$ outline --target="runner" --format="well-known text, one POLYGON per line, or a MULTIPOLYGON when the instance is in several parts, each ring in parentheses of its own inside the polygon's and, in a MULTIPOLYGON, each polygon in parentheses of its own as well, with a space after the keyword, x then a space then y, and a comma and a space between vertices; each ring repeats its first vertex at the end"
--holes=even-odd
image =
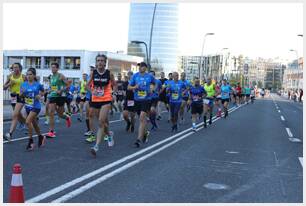
POLYGON ((209 122, 210 126, 212 123, 213 107, 214 103, 215 90, 215 86, 216 85, 212 84, 212 80, 210 76, 207 80, 207 83, 205 83, 204 88, 207 93, 207 94, 203 101, 204 105, 204 125, 205 129, 207 127, 207 123, 206 121, 207 117, 207 113, 211 114, 210 115, 209 122))
POLYGON ((71 126, 71 119, 69 115, 65 114, 64 113, 64 107, 66 96, 65 92, 65 88, 68 83, 66 77, 62 74, 58 72, 59 68, 59 67, 58 63, 51 63, 51 67, 52 73, 50 80, 51 90, 49 96, 49 112, 50 118, 49 131, 46 136, 48 137, 46 138, 52 138, 56 137, 54 130, 54 114, 56 110, 58 116, 61 118, 66 120, 66 126, 69 127, 71 126))
MULTIPOLYGON (((87 131, 84 135, 89 137, 85 140, 90 143, 91 143, 97 140, 96 139, 94 132, 94 124, 93 126, 94 116, 92 115, 90 115, 90 108, 89 103, 91 99, 91 90, 89 89, 87 89, 86 96, 85 107, 86 113, 85 111, 86 117, 86 123, 87 131)), ((95 68, 92 64, 90 67, 90 72, 93 72, 95 68)), ((89 75, 87 80, 89 80, 89 75)))
POLYGON ((121 114, 120 115, 120 120, 124 119, 123 118, 123 113, 122 115, 123 109, 124 92, 123 86, 124 82, 123 80, 122 82, 122 77, 121 73, 118 73, 117 78, 118 80, 116 81, 117 87, 117 92, 115 93, 116 99, 115 105, 118 109, 121 114))
POLYGON ((215 104, 217 107, 217 117, 221 117, 222 110, 221 107, 221 88, 222 82, 221 84, 218 82, 217 81, 216 88, 216 97, 215 104))
POLYGON ((80 93, 79 104, 79 109, 80 113, 79 114, 78 121, 82 122, 83 120, 83 115, 84 105, 86 101, 86 94, 87 90, 86 87, 87 83, 87 79, 88 77, 86 73, 83 73, 81 82, 80 83, 80 87, 79 85, 80 90, 79 95, 80 93))
POLYGON ((45 83, 44 84, 44 96, 45 112, 45 120, 44 124, 47 125, 49 124, 49 114, 48 110, 49 104, 49 98, 48 98, 50 91, 50 79, 51 75, 49 76, 48 77, 45 83))
POLYGON ((172 126, 172 132, 177 132, 178 130, 177 122, 178 120, 179 111, 181 106, 183 93, 185 92, 186 88, 185 84, 180 80, 178 78, 178 74, 177 72, 173 72, 173 80, 168 81, 167 86, 167 93, 169 94, 170 98, 169 100, 170 104, 170 110, 172 126))
POLYGON ((228 104, 230 100, 230 96, 231 88, 227 83, 228 82, 224 79, 222 80, 221 93, 221 99, 223 107, 224 114, 224 118, 226 118, 228 115, 228 104))
POLYGON ((12 117, 12 121, 9 132, 4 135, 4 138, 9 141, 12 139, 12 135, 15 130, 16 130, 17 123, 18 121, 24 126, 20 126, 24 128, 25 123, 25 119, 22 115, 21 112, 24 105, 24 99, 20 97, 20 87, 22 83, 26 80, 26 77, 21 73, 22 71, 22 67, 20 63, 15 63, 12 65, 13 69, 13 73, 11 73, 8 77, 6 82, 3 87, 4 89, 5 90, 9 88, 10 88, 11 98, 11 104, 14 111, 13 112, 12 117))
POLYGON ((231 100, 234 106, 237 107, 238 106, 237 103, 237 94, 236 85, 234 84, 232 88, 231 96, 231 100))
POLYGON ((236 91, 236 94, 237 92, 236 97, 236 103, 238 107, 241 103, 242 95, 242 87, 241 89, 240 84, 238 81, 236 88, 235 87, 236 91))
POLYGON ((203 99, 204 95, 206 92, 203 86, 200 85, 200 81, 198 77, 195 77, 194 80, 194 85, 190 87, 190 93, 188 103, 188 105, 191 105, 192 123, 192 127, 193 131, 196 131, 196 127, 197 113, 199 117, 200 116, 201 116, 203 112, 203 99))
POLYGON ((169 105, 168 99, 166 95, 166 90, 165 85, 168 80, 169 79, 165 78, 165 73, 163 72, 160 73, 161 77, 160 79, 159 79, 162 85, 162 88, 159 95, 159 100, 157 109, 158 115, 157 120, 161 120, 162 119, 161 114, 161 103, 164 103, 165 108, 166 106, 167 111, 169 111, 169 107, 168 103, 169 105))
POLYGON ((87 86, 91 88, 91 99, 89 103, 90 105, 90 116, 93 116, 93 113, 97 115, 99 120, 99 124, 97 132, 97 138, 96 143, 91 149, 91 153, 95 156, 99 149, 99 145, 103 138, 108 141, 109 146, 114 146, 113 132, 109 131, 109 127, 108 114, 111 109, 112 95, 112 86, 116 92, 116 83, 113 74, 106 68, 107 62, 107 56, 103 54, 98 54, 96 57, 96 69, 91 72, 89 80, 87 86))
MULTIPOLYGON (((168 82, 173 80, 172 73, 169 73, 168 76, 168 80, 164 83, 166 84, 164 84, 166 88, 168 83, 168 82)), ((169 103, 170 98, 170 94, 166 92, 166 96, 169 107, 169 111, 170 109, 170 101, 169 103)), ((168 112, 168 123, 170 123, 171 117, 171 112, 168 112)))
POLYGON ((135 110, 139 116, 139 118, 140 124, 139 122, 138 136, 136 141, 134 144, 135 147, 139 149, 141 142, 145 143, 148 141, 148 137, 149 133, 146 128, 147 121, 146 119, 150 110, 151 105, 150 94, 150 86, 151 84, 155 85, 155 80, 153 76, 146 72, 147 68, 147 64, 143 62, 141 62, 139 66, 139 72, 135 73, 129 83, 128 88, 129 90, 133 90, 134 92, 135 110))
POLYGON ((72 114, 71 107, 71 103, 73 99, 73 95, 75 91, 75 88, 73 84, 72 85, 72 80, 68 80, 68 86, 66 88, 66 94, 67 94, 65 103, 66 103, 67 109, 68 111, 67 113, 70 117, 72 114))
MULTIPOLYGON (((123 86, 124 88, 125 93, 125 97, 123 109, 123 117, 127 124, 126 127, 126 131, 134 132, 135 118, 135 106, 134 97, 134 93, 132 90, 128 90, 128 82, 124 82, 123 86)), ((129 71, 128 74, 128 81, 130 81, 133 75, 133 72, 129 71)))
POLYGON ((255 98, 255 93, 256 95, 255 89, 252 85, 251 90, 251 95, 250 93, 251 98, 251 102, 253 105, 255 98))
POLYGON ((247 84, 244 89, 245 90, 246 102, 248 105, 249 103, 251 91, 251 89, 248 84, 247 84))
POLYGON ((183 94, 181 106, 179 114, 180 118, 180 123, 183 124, 184 122, 184 116, 185 108, 187 104, 187 102, 189 98, 189 89, 191 86, 191 84, 189 80, 186 80, 186 76, 185 72, 182 72, 181 75, 181 80, 185 85, 186 88, 183 94))
POLYGON ((159 95, 162 87, 162 84, 160 80, 156 79, 155 78, 155 73, 152 69, 150 72, 150 74, 154 77, 155 81, 155 85, 152 85, 152 88, 153 92, 151 94, 151 107, 149 116, 152 126, 151 130, 156 130, 158 127, 156 121, 156 110, 159 99, 159 95))
POLYGON ((27 71, 27 81, 23 82, 21 86, 20 92, 20 96, 22 96, 25 100, 25 107, 27 115, 26 122, 28 129, 29 140, 27 145, 26 150, 30 151, 34 149, 34 143, 32 130, 34 128, 38 136, 38 147, 40 147, 44 145, 45 141, 45 136, 41 135, 40 129, 38 125, 37 117, 40 112, 41 108, 40 98, 44 96, 43 95, 44 90, 42 85, 37 81, 36 74, 36 69, 34 68, 29 68, 27 71))

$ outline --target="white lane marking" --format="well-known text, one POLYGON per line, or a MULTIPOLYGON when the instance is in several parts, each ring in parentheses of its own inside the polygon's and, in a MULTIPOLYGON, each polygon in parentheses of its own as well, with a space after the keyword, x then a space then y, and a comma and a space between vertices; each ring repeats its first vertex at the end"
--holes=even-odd
POLYGON ((278 110, 279 113, 282 111, 278 110))
MULTIPOLYGON (((2 142, 5 144, 6 143, 17 141, 18 141, 26 139, 29 139, 29 136, 24 136, 26 137, 22 137, 17 139, 13 139, 9 141, 6 140, 2 142)), ((40 134, 42 135, 46 135, 48 133, 42 133, 44 134, 40 134)), ((39 135, 34 135, 31 137, 36 137, 39 135)))
POLYGON ((284 121, 285 121, 285 119, 281 114, 281 120, 284 121))
MULTIPOLYGON (((192 130, 192 126, 191 128, 185 130, 181 132, 159 142, 147 148, 143 149, 140 151, 120 159, 114 162, 94 171, 84 175, 71 181, 52 189, 39 195, 28 200, 26 200, 26 203, 31 203, 38 202, 62 191, 81 182, 94 176, 106 170, 116 166, 145 152, 158 146, 175 138, 180 135, 190 131, 192 130)), ((234 111, 240 107, 233 108, 233 107, 229 109, 229 113, 233 112, 234 111)), ((199 124, 198 123, 197 127, 203 125, 204 123, 203 122, 199 124)), ((216 116, 213 117, 213 122, 220 118, 214 119, 216 116)), ((197 129, 197 131, 199 130, 201 129, 197 129)))
POLYGON ((52 201, 52 203, 61 203, 73 198, 74 197, 84 192, 110 178, 128 169, 141 162, 158 153, 161 151, 182 140, 194 133, 190 132, 177 139, 150 153, 127 164, 107 174, 106 174, 99 178, 86 184, 87 185, 82 186, 75 190, 67 194, 62 196, 59 198, 52 201))
MULTIPOLYGON (((105 181, 106 180, 126 170, 156 154, 176 143, 184 139, 193 134, 193 132, 190 132, 173 141, 156 150, 155 150, 150 153, 124 165, 121 167, 109 173, 104 175, 97 179, 90 182, 85 185, 78 188, 52 201, 52 203, 62 203, 73 198, 78 195, 105 181)), ((237 162, 232 162, 237 164, 241 164, 243 163, 237 162)), ((213 122, 217 121, 219 119, 214 119, 213 122)), ((231 111, 231 112, 237 109, 239 108, 237 108, 231 111)), ((196 129, 199 130, 201 129, 196 129)))
POLYGON ((276 166, 279 166, 279 161, 277 157, 275 151, 274 154, 276 166))
POLYGON ((288 137, 289 141, 294 142, 301 142, 301 140, 297 138, 289 138, 288 137))
POLYGON ((290 128, 286 128, 286 130, 288 134, 288 135, 291 139, 293 136, 291 132, 290 128))
POLYGON ((303 157, 299 157, 300 164, 302 165, 303 168, 303 157))
POLYGON ((226 153, 233 154, 238 154, 240 152, 232 151, 225 151, 226 153))

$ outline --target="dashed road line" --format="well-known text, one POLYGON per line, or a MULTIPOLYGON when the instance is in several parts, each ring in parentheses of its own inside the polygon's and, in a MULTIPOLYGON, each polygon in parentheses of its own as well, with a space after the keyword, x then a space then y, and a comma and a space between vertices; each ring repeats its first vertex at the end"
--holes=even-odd
POLYGON ((299 157, 299 160, 302 167, 303 167, 303 157, 299 157))
POLYGON ((285 121, 285 119, 281 114, 281 120, 284 121, 285 121))
POLYGON ((293 136, 291 132, 290 128, 286 128, 287 133, 290 138, 294 137, 293 136))

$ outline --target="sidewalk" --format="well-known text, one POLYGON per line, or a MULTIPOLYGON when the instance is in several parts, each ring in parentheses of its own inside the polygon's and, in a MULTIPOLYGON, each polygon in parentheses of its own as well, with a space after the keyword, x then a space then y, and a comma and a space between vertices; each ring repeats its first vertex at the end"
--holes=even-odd
MULTIPOLYGON (((4 122, 9 121, 13 120, 12 119, 13 109, 11 105, 9 104, 3 104, 3 120, 4 122)), ((44 116, 45 112, 45 106, 46 105, 42 104, 41 113, 40 111, 39 116, 44 116)), ((24 107, 22 110, 22 114, 26 114, 24 107)))

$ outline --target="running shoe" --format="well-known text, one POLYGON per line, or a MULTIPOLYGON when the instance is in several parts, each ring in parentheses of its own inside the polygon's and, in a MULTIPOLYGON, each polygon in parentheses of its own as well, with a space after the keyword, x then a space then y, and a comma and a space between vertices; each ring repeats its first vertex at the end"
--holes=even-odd
POLYGON ((82 122, 82 119, 79 117, 76 119, 80 122, 82 122))
POLYGON ((161 120, 163 118, 159 115, 158 114, 157 120, 161 120))
POLYGON ((55 132, 53 132, 49 131, 46 135, 47 138, 55 138, 56 137, 55 132))
POLYGON ((32 151, 34 148, 34 144, 33 139, 29 139, 28 146, 27 144, 26 150, 28 151, 32 151))
POLYGON ((141 142, 138 138, 134 144, 134 147, 139 148, 141 143, 141 142))
POLYGON ((96 139, 95 134, 94 136, 93 134, 89 136, 86 140, 86 142, 91 143, 95 141, 96 141, 96 139))
POLYGON ((38 138, 39 142, 38 140, 38 147, 43 147, 45 144, 46 137, 42 135, 41 134, 38 138))
POLYGON ((10 133, 6 133, 4 136, 4 139, 8 141, 10 141, 12 139, 12 135, 10 133))
POLYGON ((69 116, 66 120, 66 125, 68 128, 71 127, 71 117, 69 116))
POLYGON ((88 131, 84 133, 84 136, 89 136, 93 134, 93 132, 92 131, 88 131))
POLYGON ((96 154, 99 149, 100 148, 96 145, 92 147, 91 149, 91 153, 95 158, 96 156, 96 154))

